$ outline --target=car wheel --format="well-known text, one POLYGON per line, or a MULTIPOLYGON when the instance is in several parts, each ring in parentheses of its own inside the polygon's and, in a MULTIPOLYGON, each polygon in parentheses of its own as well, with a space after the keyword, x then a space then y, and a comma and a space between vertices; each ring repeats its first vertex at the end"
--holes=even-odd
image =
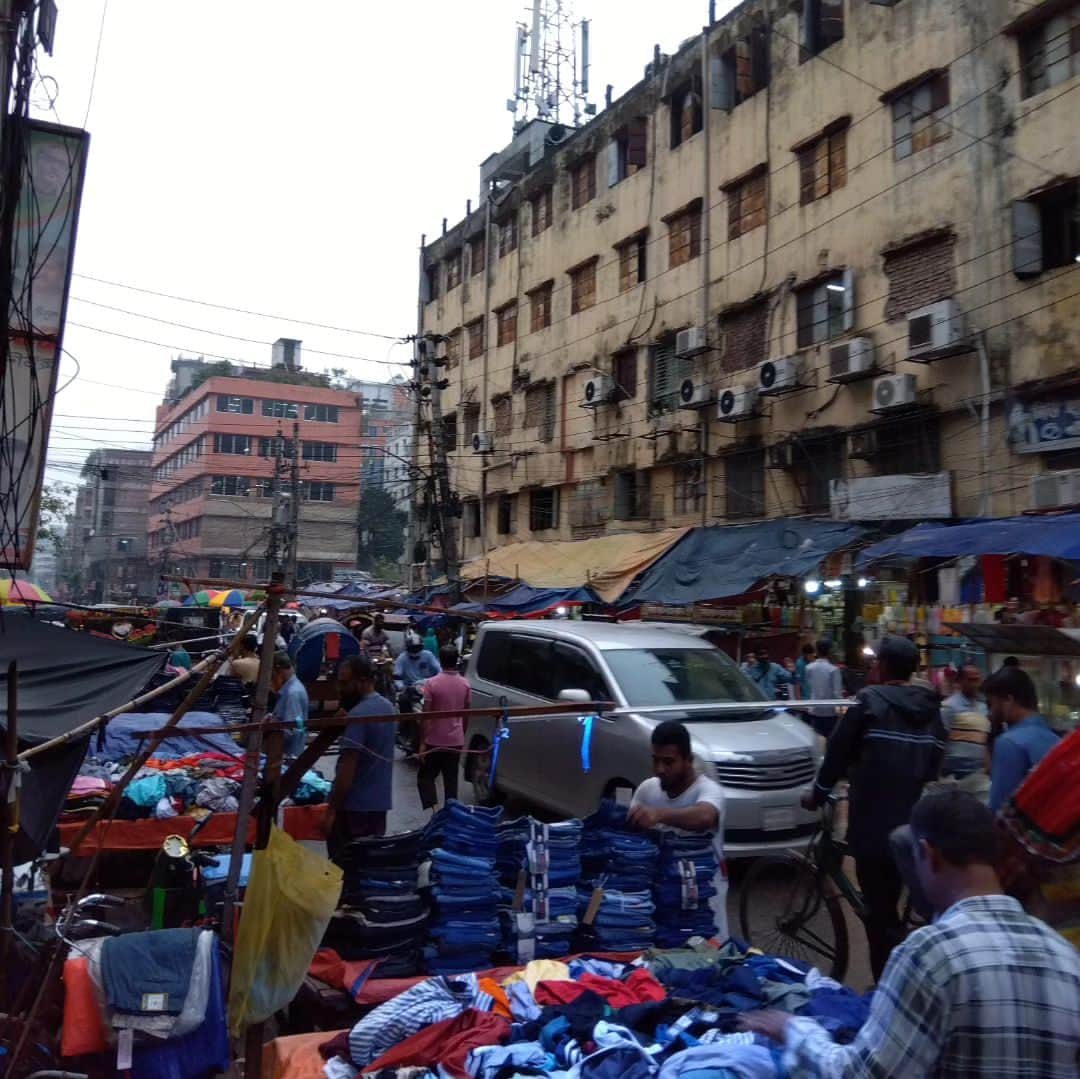
POLYGON ((504 797, 497 785, 490 782, 491 760, 491 744, 486 738, 476 738, 470 745, 470 754, 467 759, 466 774, 472 785, 474 805, 491 806, 500 804, 504 797))

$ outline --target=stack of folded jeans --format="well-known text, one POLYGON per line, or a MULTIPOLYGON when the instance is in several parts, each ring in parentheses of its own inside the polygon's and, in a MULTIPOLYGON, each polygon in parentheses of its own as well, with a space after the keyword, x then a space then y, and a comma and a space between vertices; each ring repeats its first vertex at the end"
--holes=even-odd
MULTIPOLYGON (((614 952, 629 952, 646 950, 653 945, 656 929, 653 919, 654 907, 651 892, 646 890, 628 892, 604 889, 601 903, 592 923, 595 945, 598 950, 614 952)), ((594 892, 586 887, 578 890, 579 916, 584 916, 594 892)))
POLYGON ((353 839, 343 849, 339 858, 344 876, 340 906, 328 927, 323 943, 347 959, 379 959, 379 977, 406 977, 419 973, 428 920, 427 904, 419 892, 418 868, 422 854, 423 832, 418 830, 394 835, 353 839))
POLYGON ((681 948, 693 936, 712 938, 718 931, 709 900, 717 894, 714 882, 718 867, 711 834, 682 835, 667 831, 661 835, 659 859, 653 893, 656 927, 656 945, 663 948, 681 948))
POLYGON ((498 919, 498 879, 495 873, 496 829, 502 810, 468 806, 452 799, 431 821, 425 830, 424 843, 430 850, 430 884, 433 911, 428 930, 428 942, 424 950, 427 972, 438 975, 461 974, 490 967, 492 953, 498 947, 501 937, 498 919))

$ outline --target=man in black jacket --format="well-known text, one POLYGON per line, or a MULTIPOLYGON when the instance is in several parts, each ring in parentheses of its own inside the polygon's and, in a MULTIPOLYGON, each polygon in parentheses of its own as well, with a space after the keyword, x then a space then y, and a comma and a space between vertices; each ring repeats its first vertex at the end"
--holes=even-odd
POLYGON ((938 696, 929 686, 909 683, 918 665, 918 651, 913 643, 901 637, 886 637, 877 654, 883 684, 864 688, 838 723, 829 742, 813 791, 803 799, 807 809, 819 807, 837 782, 846 775, 850 778, 848 841, 868 911, 866 924, 871 966, 876 981, 881 976, 891 950, 902 938, 898 907, 903 881, 890 852, 889 832, 906 822, 926 783, 938 776, 946 739, 938 696))

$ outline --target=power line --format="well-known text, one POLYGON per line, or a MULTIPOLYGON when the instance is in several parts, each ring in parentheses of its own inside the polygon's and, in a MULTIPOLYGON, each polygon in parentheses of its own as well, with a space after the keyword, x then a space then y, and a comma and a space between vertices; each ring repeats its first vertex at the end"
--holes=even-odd
POLYGON ((82 126, 86 129, 90 117, 96 85, 100 56, 108 9, 108 0, 103 0, 102 10, 94 56, 93 65, 86 109, 82 126))

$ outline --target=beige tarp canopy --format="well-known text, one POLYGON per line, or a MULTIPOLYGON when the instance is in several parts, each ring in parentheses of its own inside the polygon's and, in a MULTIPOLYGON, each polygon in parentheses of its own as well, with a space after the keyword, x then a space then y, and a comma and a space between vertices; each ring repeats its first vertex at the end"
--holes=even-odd
POLYGON ((517 579, 535 587, 560 588, 591 586, 601 599, 611 604, 624 592, 636 575, 649 566, 688 532, 689 528, 675 528, 656 533, 629 533, 603 536, 579 541, 521 542, 502 546, 481 557, 465 562, 461 572, 463 580, 474 580, 491 574, 517 579))

